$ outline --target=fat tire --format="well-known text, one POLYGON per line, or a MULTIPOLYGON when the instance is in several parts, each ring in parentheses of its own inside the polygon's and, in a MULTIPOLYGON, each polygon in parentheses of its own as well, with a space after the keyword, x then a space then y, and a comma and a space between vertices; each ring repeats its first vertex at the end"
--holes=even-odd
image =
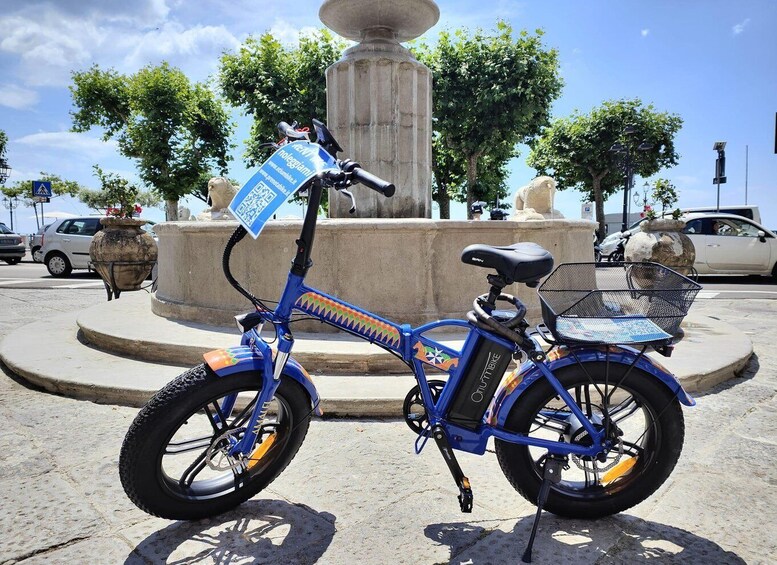
MULTIPOLYGON (((601 487, 593 487, 593 492, 583 496, 570 496, 556 485, 552 485, 544 509, 557 515, 571 518, 594 519, 619 513, 645 500, 661 486, 674 469, 682 450, 684 435, 684 421, 681 407, 676 397, 667 386, 648 374, 634 368, 624 384, 633 395, 638 395, 654 416, 658 415, 657 436, 658 447, 652 453, 652 458, 636 478, 620 490, 608 492, 601 487)), ((518 492, 531 503, 536 504, 541 483, 540 470, 533 460, 528 447, 496 439, 495 449, 499 463, 507 479, 518 492)), ((547 379, 541 379, 532 385, 518 400, 508 416, 505 427, 509 430, 526 433, 535 415, 555 393, 547 379)), ((555 376, 568 390, 576 385, 589 384, 588 378, 578 365, 571 365, 555 371, 555 376)), ((598 382, 604 382, 601 377, 605 370, 604 363, 593 362, 585 364, 586 371, 598 382)))
POLYGON ((182 374, 159 391, 139 413, 129 429, 122 445, 119 463, 120 480, 127 495, 142 511, 163 518, 181 520, 194 520, 217 515, 232 509, 254 496, 272 482, 290 463, 299 449, 307 433, 312 414, 309 396, 299 384, 287 377, 283 377, 275 396, 285 399, 291 413, 291 427, 290 436, 283 450, 267 467, 256 474, 235 491, 206 500, 188 500, 176 495, 163 486, 160 475, 161 455, 172 435, 199 406, 248 384, 255 384, 260 377, 255 373, 248 372, 219 377, 207 366, 202 364, 182 374))

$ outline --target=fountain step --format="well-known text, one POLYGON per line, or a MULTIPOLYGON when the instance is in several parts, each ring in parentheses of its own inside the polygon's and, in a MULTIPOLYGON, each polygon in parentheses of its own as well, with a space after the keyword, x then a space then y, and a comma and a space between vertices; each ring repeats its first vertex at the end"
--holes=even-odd
MULTIPOLYGON (((149 297, 145 293, 124 294, 121 299, 101 304, 85 310, 78 315, 77 322, 83 341, 100 350, 145 361, 189 366, 202 362, 202 354, 212 350, 239 345, 240 336, 236 327, 229 328, 169 319, 152 314, 149 297)), ((377 375, 408 374, 409 367, 395 356, 377 346, 351 335, 340 333, 295 333, 294 357, 312 374, 343 375, 377 375)), ((435 334, 436 339, 455 349, 462 349, 464 333, 454 334, 435 334)))

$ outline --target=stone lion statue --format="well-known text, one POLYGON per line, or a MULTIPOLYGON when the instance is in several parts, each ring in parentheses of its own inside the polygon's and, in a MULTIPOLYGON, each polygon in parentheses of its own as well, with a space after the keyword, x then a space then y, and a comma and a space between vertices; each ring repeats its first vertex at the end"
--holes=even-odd
POLYGON ((553 204, 556 190, 556 182, 552 177, 546 176, 538 176, 527 185, 518 189, 515 199, 513 220, 538 220, 559 218, 563 218, 562 214, 553 208, 553 204))
POLYGON ((183 206, 178 206, 178 221, 188 221, 196 219, 191 213, 190 208, 183 206))
POLYGON ((223 177, 212 177, 208 183, 208 199, 212 206, 206 209, 201 213, 197 215, 197 219, 202 221, 217 220, 232 220, 234 218, 227 208, 237 192, 237 189, 231 184, 229 180, 223 177))

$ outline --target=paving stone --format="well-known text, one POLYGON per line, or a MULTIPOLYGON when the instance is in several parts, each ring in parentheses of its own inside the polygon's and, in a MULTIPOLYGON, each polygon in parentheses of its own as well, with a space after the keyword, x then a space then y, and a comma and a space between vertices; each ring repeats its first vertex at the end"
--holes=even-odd
POLYGON ((0 490, 3 494, 3 510, 0 514, 0 532, 3 532, 0 547, 0 562, 7 560, 17 560, 49 548, 55 547, 77 539, 83 539, 98 533, 105 524, 88 503, 84 502, 81 494, 57 472, 53 471, 36 477, 27 477, 23 475, 0 481, 0 490))
POLYGON ((122 563, 126 565, 136 565, 147 564, 140 557, 131 557, 131 547, 119 536, 107 537, 99 536, 90 538, 86 540, 70 544, 64 547, 41 553, 19 562, 19 565, 72 565, 86 562, 90 565, 116 565, 122 563))
POLYGON ((160 563, 237 564, 250 563, 261 564, 314 563, 328 548, 335 533, 335 525, 333 517, 302 505, 276 500, 252 500, 242 505, 237 509, 215 518, 193 522, 173 522, 157 519, 148 520, 122 531, 136 554, 152 563, 160 563))

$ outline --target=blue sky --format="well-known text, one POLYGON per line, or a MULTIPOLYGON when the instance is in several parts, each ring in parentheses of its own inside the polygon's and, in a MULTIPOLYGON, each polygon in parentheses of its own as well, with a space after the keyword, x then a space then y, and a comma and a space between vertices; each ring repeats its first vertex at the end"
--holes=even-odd
MULTIPOLYGON (((439 0, 441 20, 425 37, 432 39, 442 28, 475 27, 492 28, 498 17, 509 21, 516 30, 543 28, 545 45, 558 49, 565 86, 553 109, 554 116, 566 116, 575 109, 585 112, 609 99, 638 97, 660 110, 679 114, 685 121, 676 141, 680 164, 657 175, 672 180, 679 189, 681 206, 715 205, 713 142, 727 141, 727 183, 721 187, 721 204, 740 204, 745 202, 745 146, 749 147, 748 204, 759 204, 765 226, 777 229, 777 156, 774 152, 777 105, 777 3, 770 0, 716 1, 570 1, 539 2, 439 0)), ((43 170, 93 186, 92 165, 137 179, 132 162, 119 156, 112 142, 102 143, 98 130, 82 134, 70 133, 70 73, 97 64, 130 73, 147 64, 167 60, 183 69, 193 80, 206 80, 216 72, 221 52, 236 49, 247 36, 269 30, 290 43, 299 32, 322 26, 317 16, 320 0, 244 0, 197 2, 178 0, 0 0, 0 127, 10 136, 7 158, 13 170, 10 181, 34 179, 43 170)), ((240 158, 250 122, 236 114, 235 150, 229 176, 245 182, 251 175, 240 158)), ((525 163, 525 148, 512 165, 509 182, 512 192, 536 175, 525 163)), ((580 217, 580 194, 566 190, 557 194, 557 207, 568 217, 580 217)), ((88 210, 76 201, 62 197, 46 208, 82 214, 88 210)), ((35 231, 32 209, 19 209, 15 222, 23 234, 35 231)), ((606 204, 606 212, 620 212, 623 194, 615 194, 606 204)), ((151 209, 144 217, 163 220, 163 212, 151 209)), ((464 206, 453 209, 453 217, 464 217, 464 206)), ((8 211, 0 208, 0 219, 8 224, 8 211)), ((196 212, 202 205, 193 200, 192 209, 196 212)), ((645 178, 634 181, 640 190, 645 178)), ((299 214, 299 206, 286 211, 299 214)))

